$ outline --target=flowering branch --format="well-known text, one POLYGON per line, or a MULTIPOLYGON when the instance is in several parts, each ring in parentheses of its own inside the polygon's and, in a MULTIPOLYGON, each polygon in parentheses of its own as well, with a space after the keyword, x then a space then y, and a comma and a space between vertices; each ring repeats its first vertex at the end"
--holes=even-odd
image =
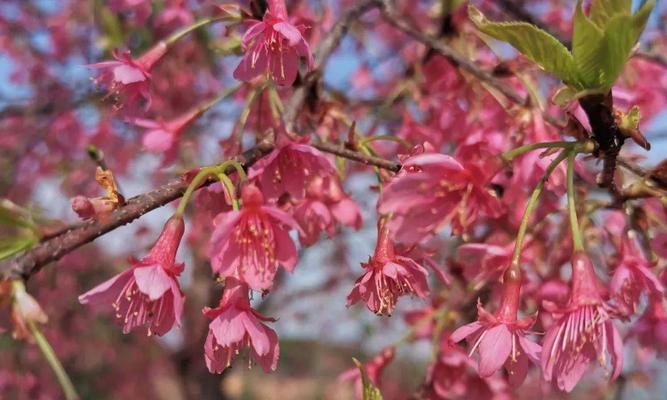
MULTIPOLYGON (((632 172, 641 169, 630 161, 618 156, 622 142, 625 138, 620 132, 617 124, 612 115, 611 105, 600 99, 594 99, 596 95, 581 98, 582 106, 589 116, 593 133, 596 140, 601 146, 601 156, 605 161, 600 185, 609 189, 611 195, 616 199, 622 199, 614 183, 613 177, 617 161, 623 164, 632 172)), ((453 64, 491 86, 516 104, 524 107, 530 104, 529 99, 522 96, 512 88, 479 67, 437 38, 424 33, 414 27, 389 6, 385 4, 383 11, 387 22, 430 48, 448 60, 453 64)), ((564 128, 563 124, 556 118, 546 112, 542 112, 542 116, 546 122, 560 129, 564 128)), ((667 182, 656 181, 657 186, 667 190, 667 182)))

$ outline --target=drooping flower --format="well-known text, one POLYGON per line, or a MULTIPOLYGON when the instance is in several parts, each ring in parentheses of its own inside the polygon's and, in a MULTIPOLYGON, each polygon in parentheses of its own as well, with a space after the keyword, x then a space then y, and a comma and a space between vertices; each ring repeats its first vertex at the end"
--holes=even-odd
MULTIPOLYGON (((458 255, 457 260, 463 266, 466 279, 483 281, 497 278, 504 273, 510 262, 514 246, 514 242, 510 242, 509 244, 501 245, 490 243, 466 243, 458 247, 458 255)), ((531 260, 531 253, 525 244, 521 257, 525 260, 531 260)), ((527 237, 526 243, 530 243, 530 239, 527 237)))
POLYGON ((205 359, 208 370, 212 373, 220 373, 229 367, 242 348, 249 348, 253 357, 262 367, 265 373, 276 369, 279 353, 279 345, 278 338, 275 332, 261 322, 274 322, 275 319, 266 317, 251 308, 248 297, 248 286, 232 277, 225 279, 225 289, 218 307, 213 309, 206 307, 202 312, 211 320, 208 334, 205 344, 205 359))
POLYGON ((257 181, 267 199, 277 199, 285 193, 289 193, 293 199, 302 199, 305 195, 305 183, 315 177, 325 177, 337 174, 334 165, 325 155, 310 145, 298 143, 279 137, 279 143, 271 153, 262 158, 251 167, 247 177, 257 181))
POLYGON ((656 234, 655 238, 651 241, 651 246, 653 250, 659 257, 667 259, 667 231, 663 231, 656 234))
POLYGON ((242 45, 245 55, 233 74, 234 78, 244 81, 249 81, 258 76, 267 73, 276 84, 283 86, 291 86, 295 81, 298 69, 299 57, 306 58, 308 70, 312 68, 313 60, 309 45, 302 35, 300 30, 289 22, 284 0, 270 0, 269 9, 262 21, 252 20, 252 24, 242 38, 242 45))
POLYGON ((115 61, 106 61, 89 65, 88 67, 101 70, 100 76, 95 79, 96 83, 106 86, 109 91, 108 96, 113 98, 116 109, 126 108, 129 113, 134 113, 142 101, 145 101, 145 111, 150 107, 151 99, 149 90, 150 72, 154 65, 166 54, 168 47, 165 42, 160 42, 136 59, 132 58, 129 51, 120 52, 114 49, 113 54, 115 61))
POLYGON ((210 240, 208 253, 213 271, 224 277, 234 277, 249 285, 252 289, 265 290, 271 287, 279 265, 292 272, 297 260, 297 255, 295 245, 289 235, 289 228, 300 230, 298 225, 291 216, 274 206, 264 204, 264 197, 256 186, 249 184, 243 187, 241 197, 243 205, 241 211, 232 211, 219 214, 214 221, 215 228, 210 240))
POLYGON ((347 306, 353 305, 362 300, 366 303, 369 310, 377 314, 384 314, 391 315, 400 296, 407 294, 415 294, 419 297, 426 297, 429 293, 427 281, 428 271, 412 259, 396 253, 394 247, 389 230, 384 222, 380 221, 378 225, 378 240, 374 254, 367 263, 362 263, 362 267, 366 269, 365 273, 357 279, 353 288, 347 298, 347 306))
POLYGON ((435 361, 428 369, 425 388, 429 399, 437 400, 454 399, 485 400, 497 398, 505 398, 507 387, 503 380, 494 376, 483 378, 474 372, 474 364, 458 346, 444 343, 441 348, 435 361))
MULTIPOLYGON (((382 375, 383 371, 389 365, 393 359, 395 354, 395 348, 392 346, 386 348, 376 355, 370 362, 363 364, 364 368, 369 379, 375 387, 381 388, 382 375)), ((363 392, 361 372, 357 366, 342 373, 338 378, 338 382, 347 382, 354 381, 355 395, 358 400, 363 398, 363 392)))
POLYGON ((300 243, 304 246, 310 246, 318 240, 321 232, 325 231, 330 238, 335 234, 336 222, 359 230, 362 222, 360 210, 357 204, 343 192, 338 178, 334 175, 325 177, 315 176, 308 184, 305 198, 295 206, 293 214, 295 219, 303 230, 299 236, 300 243))
MULTIPOLYGON (((478 320, 463 326, 454 331, 450 337, 451 341, 456 343, 466 338, 471 346, 470 355, 476 351, 479 353, 478 371, 480 376, 484 378, 491 376, 504 365, 509 375, 509 383, 516 387, 522 384, 528 372, 529 360, 538 364, 542 347, 526 338, 527 331, 535 322, 535 316, 517 319, 517 314, 521 281, 520 276, 515 279, 505 279, 501 306, 495 314, 487 312, 478 301, 478 320)), ((514 271, 508 271, 509 275, 514 271)))
POLYGON ((44 324, 48 322, 48 318, 39 304, 25 289, 24 284, 20 281, 11 282, 5 281, 4 285, 8 290, 3 287, 2 291, 12 291, 12 296, 11 319, 14 327, 13 334, 13 338, 20 340, 28 338, 31 334, 29 328, 29 324, 44 324))
POLYGON ((117 322, 123 327, 123 333, 128 333, 136 327, 148 326, 148 334, 162 335, 169 331, 174 324, 180 326, 184 300, 177 278, 183 270, 183 264, 175 264, 175 256, 184 231, 184 223, 182 218, 172 217, 166 223, 161 234, 147 256, 139 260, 130 259, 132 267, 78 297, 81 304, 102 305, 112 304, 117 322))
POLYGON ((639 343, 643 348, 652 350, 658 353, 662 358, 667 358, 667 311, 664 306, 662 296, 651 296, 649 303, 644 313, 631 327, 630 334, 636 337, 639 343))
POLYGON ((166 154, 166 159, 172 159, 177 148, 178 141, 185 128, 200 116, 203 111, 199 108, 195 108, 171 120, 167 121, 160 119, 154 120, 139 118, 132 119, 131 122, 135 125, 146 129, 142 139, 142 143, 145 149, 151 152, 166 154))
POLYGON ((383 214, 392 214, 389 226, 399 242, 414 243, 421 241, 434 233, 447 223, 451 223, 453 233, 464 233, 480 216, 497 217, 502 213, 502 206, 498 199, 486 188, 485 175, 478 172, 472 173, 452 157, 437 153, 424 153, 407 158, 402 164, 402 171, 390 181, 381 194, 378 204, 378 211, 383 214))
POLYGON ((603 299, 605 291, 596 275, 591 261, 584 253, 576 252, 572 258, 572 290, 568 304, 554 313, 560 316, 547 332, 543 341, 541 363, 544 379, 563 391, 570 392, 581 378, 591 362, 597 359, 602 367, 606 369, 611 364, 610 380, 614 380, 620 374, 623 362, 623 344, 619 333, 611 320, 610 314, 613 310, 603 299))
POLYGON ((611 280, 610 285, 611 292, 619 307, 619 309, 624 315, 629 316, 635 312, 642 293, 646 292, 651 295, 661 297, 664 293, 664 289, 661 283, 655 275, 650 269, 650 265, 638 247, 635 240, 624 234, 621 240, 619 260, 611 280))

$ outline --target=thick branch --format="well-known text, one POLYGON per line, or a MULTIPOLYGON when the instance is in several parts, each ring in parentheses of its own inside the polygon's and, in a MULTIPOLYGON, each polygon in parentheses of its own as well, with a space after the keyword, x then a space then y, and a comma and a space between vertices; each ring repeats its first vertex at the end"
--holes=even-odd
MULTIPOLYGON (((126 201, 126 205, 114 211, 109 218, 101 221, 94 220, 82 222, 63 234, 42 242, 30 250, 12 259, 0 262, 0 279, 10 279, 27 278, 47 264, 57 260, 66 254, 121 226, 131 222, 154 209, 167 204, 183 195, 189 183, 183 179, 178 179, 150 192, 136 196, 126 201)), ((251 165, 271 150, 271 145, 260 145, 239 155, 236 160, 246 167, 251 165)), ((209 185, 215 181, 211 179, 203 185, 209 185)), ((234 171, 230 166, 229 173, 234 171)))
MULTIPOLYGON (((42 242, 28 251, 11 259, 0 262, 0 279, 10 279, 27 278, 49 263, 58 260, 65 255, 109 232, 121 226, 132 222, 150 211, 165 205, 182 196, 190 183, 181 178, 164 185, 150 192, 138 195, 127 200, 126 204, 113 212, 109 218, 100 221, 92 220, 79 223, 57 236, 52 237, 42 242)), ((399 163, 372 156, 368 156, 349 149, 342 144, 328 143, 317 143, 312 145, 324 152, 334 154, 355 161, 396 172, 401 168, 399 163)), ((273 146, 267 143, 260 143, 259 145, 234 158, 247 169, 263 156, 272 150, 273 146)), ((216 181, 212 179, 205 182, 201 187, 207 186, 216 181)), ((228 174, 234 173, 234 167, 229 167, 228 174)))

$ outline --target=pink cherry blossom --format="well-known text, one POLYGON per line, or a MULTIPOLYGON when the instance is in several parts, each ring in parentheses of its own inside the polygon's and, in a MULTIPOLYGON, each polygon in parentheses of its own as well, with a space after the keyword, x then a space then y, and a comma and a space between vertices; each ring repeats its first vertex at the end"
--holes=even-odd
POLYGON ((167 52, 167 43, 160 42, 137 59, 132 58, 129 51, 121 52, 114 50, 113 55, 116 61, 106 61, 89 65, 88 67, 102 70, 100 75, 95 82, 108 88, 110 97, 114 100, 116 109, 126 108, 129 113, 134 113, 141 102, 145 101, 145 110, 149 109, 151 102, 151 98, 149 90, 150 72, 153 67, 167 52))
POLYGON ((279 355, 279 345, 278 338, 275 332, 261 322, 274 322, 276 319, 265 317, 250 307, 248 296, 249 289, 247 285, 233 278, 227 278, 225 282, 225 288, 218 307, 212 309, 207 307, 202 311, 211 321, 205 345, 205 359, 207 367, 211 373, 221 373, 229 366, 242 348, 248 347, 253 357, 261 366, 266 373, 276 369, 279 355))
POLYGON ((496 394, 501 395, 506 391, 506 384, 500 379, 493 377, 483 378, 474 372, 474 364, 459 347, 449 344, 443 344, 435 361, 428 369, 426 380, 426 386, 429 399, 437 400, 454 399, 485 400, 494 399, 496 394))
POLYGON ((482 243, 468 243, 461 245, 458 249, 458 262, 463 266, 465 276, 469 279, 485 280, 499 277, 509 265, 514 246, 513 242, 506 245, 502 245, 482 243))
MULTIPOLYGON (((384 370, 392 361, 395 355, 395 349, 393 346, 385 348, 368 362, 363 365, 369 379, 374 386, 380 388, 382 383, 382 374, 384 370)), ((358 367, 354 367, 342 373, 338 378, 338 382, 345 382, 354 381, 355 395, 358 400, 363 399, 362 390, 361 372, 358 367)))
POLYGON ((293 142, 279 137, 279 143, 273 151, 261 159, 250 168, 248 178, 257 181, 267 199, 277 199, 285 193, 289 193, 294 199, 302 199, 305 195, 305 183, 315 177, 326 177, 337 173, 332 162, 319 151, 310 145, 293 142))
POLYGON ((453 332, 449 339, 455 343, 467 338, 471 348, 470 355, 477 351, 479 355, 478 370, 480 377, 486 378, 491 376, 504 365, 509 375, 509 383, 515 387, 521 385, 525 379, 528 371, 529 361, 538 364, 542 347, 526 338, 527 330, 535 323, 535 316, 517 319, 520 298, 521 284, 521 278, 517 271, 511 269, 504 275, 503 290, 501 304, 497 312, 493 314, 486 311, 479 301, 477 307, 479 320, 463 326, 453 332))
POLYGON ((451 223, 453 232, 464 233, 480 216, 497 217, 502 213, 502 205, 484 184, 484 174, 470 172, 454 158, 443 154, 425 153, 410 157, 403 162, 403 169, 383 190, 378 203, 378 211, 383 214, 392 215, 389 226, 399 242, 416 243, 436 232, 447 223, 451 223))
POLYGON ((629 316, 636 311, 642 293, 648 293, 653 296, 661 297, 664 293, 662 284, 650 269, 650 265, 643 255, 636 242, 633 238, 623 235, 620 248, 619 260, 610 283, 610 290, 618 305, 623 314, 629 316))
POLYGON ((667 259, 667 231, 662 231, 657 233, 651 243, 651 246, 653 250, 658 256, 662 258, 667 259))
POLYGON ((321 232, 325 231, 330 238, 335 234, 336 222, 358 230, 362 225, 361 215, 358 205, 348 196, 343 192, 338 178, 333 175, 324 177, 316 176, 309 182, 306 191, 306 197, 294 207, 293 216, 303 230, 299 236, 300 243, 304 246, 309 246, 318 241, 321 232))
POLYGON ((184 130, 195 120, 201 115, 202 110, 197 107, 173 119, 166 121, 159 119, 155 120, 140 118, 135 118, 130 121, 135 125, 146 129, 142 139, 142 143, 145 149, 154 153, 161 153, 166 154, 166 161, 174 158, 176 152, 179 139, 184 130))
POLYGON ((570 392, 581 378, 591 362, 597 359, 603 368, 608 369, 608 361, 611 365, 610 379, 614 380, 620 374, 623 363, 623 344, 620 334, 611 320, 610 314, 613 310, 603 301, 604 290, 596 275, 591 261, 584 253, 576 252, 572 259, 572 290, 568 304, 556 313, 561 316, 547 331, 543 342, 541 364, 544 379, 562 391, 570 392))
POLYGON ((300 30, 289 22, 284 0, 271 0, 269 4, 269 10, 265 15, 262 21, 253 20, 251 25, 242 38, 242 46, 245 53, 244 57, 234 72, 234 78, 244 81, 249 81, 262 74, 267 74, 280 86, 291 86, 296 79, 299 57, 306 58, 308 70, 312 68, 313 60, 309 45, 302 35, 300 30))
POLYGON ((300 230, 295 220, 285 212, 274 206, 264 204, 264 197, 256 186, 249 184, 243 187, 241 198, 243 206, 240 211, 232 211, 219 214, 214 221, 215 228, 210 240, 208 253, 213 271, 224 277, 234 277, 249 285, 253 289, 262 290, 271 288, 279 264, 292 273, 297 260, 297 255, 295 245, 289 235, 289 228, 300 230))
POLYGON ((639 343, 642 347, 657 352, 663 358, 667 358, 667 311, 664 306, 662 296, 657 297, 653 296, 650 300, 648 305, 644 313, 635 323, 631 329, 630 334, 636 337, 639 343))
POLYGON ((377 314, 384 314, 391 315, 400 296, 411 293, 423 298, 429 295, 427 280, 428 271, 412 259, 395 253, 394 245, 390 236, 390 231, 382 221, 378 225, 378 239, 374 255, 370 257, 368 263, 362 263, 362 267, 366 269, 365 273, 357 279, 353 288, 347 298, 347 306, 353 305, 362 300, 366 303, 369 310, 377 314))
POLYGON ((148 326, 148 334, 164 335, 175 324, 180 327, 184 300, 177 278, 183 270, 183 264, 175 264, 175 256, 184 231, 184 223, 181 218, 172 217, 166 223, 161 234, 147 256, 139 260, 130 259, 132 267, 78 297, 81 304, 104 305, 111 304, 115 312, 115 318, 123 328, 123 333, 128 333, 136 327, 148 326))

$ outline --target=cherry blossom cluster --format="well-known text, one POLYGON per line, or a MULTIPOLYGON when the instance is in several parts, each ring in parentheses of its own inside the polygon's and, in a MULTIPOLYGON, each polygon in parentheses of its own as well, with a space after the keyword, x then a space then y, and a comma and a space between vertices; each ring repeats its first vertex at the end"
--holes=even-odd
MULTIPOLYGON (((636 166, 643 150, 630 147, 630 139, 647 151, 652 147, 643 133, 667 106, 667 64, 637 48, 611 89, 601 92, 583 90, 562 103, 554 80, 534 65, 534 53, 507 57, 482 33, 477 8, 446 1, 430 7, 405 1, 336 2, 353 20, 338 23, 333 8, 318 9, 307 2, 276 0, 207 5, 196 19, 188 1, 172 0, 156 8, 152 1, 115 1, 104 7, 105 12, 124 16, 109 23, 109 60, 87 64, 91 90, 103 91, 95 134, 88 133, 75 112, 64 111, 45 123, 64 134, 19 146, 15 135, 0 137, 0 148, 17 152, 16 182, 7 197, 26 204, 33 176, 57 169, 59 158, 79 160, 63 184, 80 225, 58 226, 10 200, 0 202, 0 219, 25 239, 0 258, 3 276, 36 250, 80 230, 94 239, 126 222, 127 213, 143 214, 178 198, 176 207, 147 253, 105 281, 86 274, 86 261, 98 255, 65 258, 88 285, 77 301, 108 313, 124 334, 143 330, 143 340, 201 324, 195 362, 216 375, 245 359, 268 373, 278 369, 281 352, 275 310, 261 306, 285 290, 284 281, 308 268, 302 255, 328 240, 335 249, 336 285, 344 285, 347 296, 330 298, 353 312, 374 313, 380 323, 398 320, 406 327, 397 341, 382 333, 383 348, 372 359, 342 373, 337 384, 353 381, 356 398, 369 398, 368 393, 434 399, 539 397, 561 392, 596 398, 609 393, 607 386, 622 392, 626 371, 648 371, 656 357, 667 357, 667 310, 664 303, 667 270, 667 163, 648 169, 636 166), (392 364, 401 362, 399 348, 428 343, 433 349, 420 386, 403 393, 388 381, 392 364), (138 147, 160 158, 155 180, 179 173, 178 181, 134 198, 124 197, 122 181, 139 166, 138 147), (350 51, 361 60, 343 91, 329 86, 325 62, 346 33, 357 46, 350 51), (346 269, 343 252, 363 228, 374 232, 374 251, 362 262, 346 269), (124 26, 137 29, 150 22, 157 35, 130 52, 112 35, 124 26), (234 112, 226 137, 201 137, 217 113, 234 112), (215 295, 199 305, 190 278, 201 274, 215 295), (373 179, 364 199, 352 197, 349 176, 373 179), (216 163, 203 167, 197 157, 217 140, 216 163), (232 67, 219 60, 237 54, 232 67), (92 159, 96 173, 80 167, 92 159), (196 255, 183 264, 184 250, 196 255), (602 139, 612 130, 613 146, 602 139), (130 131, 117 134, 119 124, 130 131)), ((0 303, 8 306, 14 338, 34 341, 47 358, 67 399, 78 396, 55 354, 75 346, 65 331, 53 350, 38 328, 54 320, 49 299, 59 296, 25 286, 32 269, 22 277, 0 281, 0 303)), ((553 28, 554 37, 571 37, 571 22, 559 1, 540 1, 547 13, 531 22, 553 28)), ((474 2, 486 15, 501 17, 506 7, 486 0, 474 2)), ((26 124, 24 113, 0 122, 3 131, 26 124)), ((646 35, 661 49, 667 43, 659 29, 648 27, 646 35)), ((595 18, 595 5, 578 3, 571 8, 595 18)), ((79 282, 57 280, 70 291, 82 292, 79 282)), ((63 55, 78 45, 55 39, 63 55)), ((506 8, 516 19, 533 9, 506 8)), ((53 38, 69 35, 53 24, 53 38)), ((37 82, 42 68, 34 67, 30 79, 37 82)), ((0 27, 13 25, 0 11, 0 27)), ((28 385, 13 375, 5 381, 28 385)), ((25 15, 26 25, 39 20, 25 15)), ((73 318, 76 327, 89 323, 73 318)))

